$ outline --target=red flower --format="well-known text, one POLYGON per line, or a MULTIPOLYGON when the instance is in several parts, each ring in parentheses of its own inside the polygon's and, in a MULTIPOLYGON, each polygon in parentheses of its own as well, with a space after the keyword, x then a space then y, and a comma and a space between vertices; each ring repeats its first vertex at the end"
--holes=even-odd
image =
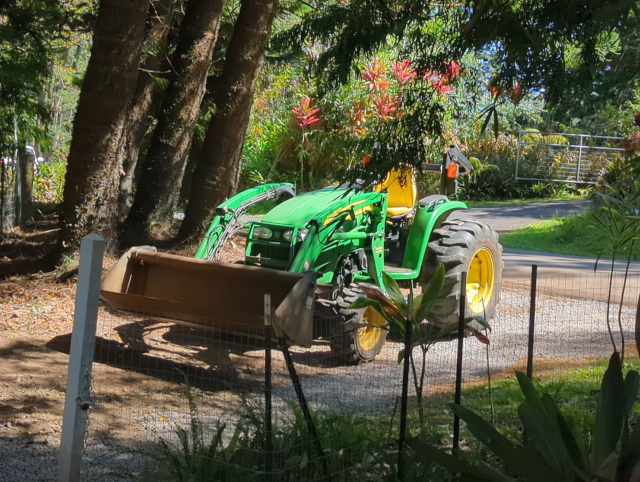
POLYGON ((523 95, 523 90, 521 85, 517 82, 516 82, 511 92, 510 97, 513 103, 517 105, 521 100, 523 95))
POLYGON ((366 110, 365 106, 361 103, 353 101, 353 105, 352 118, 352 124, 346 127, 350 131, 354 134, 360 135, 365 133, 364 125, 366 121, 366 110))
POLYGON ((395 62, 392 68, 391 73, 398 83, 399 87, 401 87, 407 83, 411 82, 416 75, 415 69, 411 68, 411 61, 407 60, 403 60, 402 62, 395 62))
POLYGON ((391 119, 394 115, 398 108, 397 101, 393 99, 388 93, 387 93, 376 99, 375 103, 376 109, 376 113, 379 119, 384 121, 385 120, 391 119))
POLYGON ((317 114, 319 113, 320 109, 316 107, 311 107, 311 98, 308 96, 303 96, 300 103, 300 106, 293 106, 292 111, 295 115, 296 122, 299 127, 304 130, 309 126, 319 121, 320 120, 317 114))
POLYGON ((389 83, 384 77, 384 67, 380 63, 379 59, 375 59, 370 67, 362 73, 362 77, 367 83, 370 91, 378 89, 383 89, 388 87, 389 83))
POLYGON ((620 141, 620 146, 627 151, 630 156, 637 156, 638 153, 640 153, 640 133, 636 133, 625 137, 620 141))
POLYGON ((454 59, 446 64, 444 77, 448 83, 450 82, 461 74, 461 66, 454 59))
POLYGON ((449 92, 454 90, 453 88, 448 85, 447 84, 446 80, 442 78, 438 80, 431 83, 431 86, 441 95, 447 96, 449 92))

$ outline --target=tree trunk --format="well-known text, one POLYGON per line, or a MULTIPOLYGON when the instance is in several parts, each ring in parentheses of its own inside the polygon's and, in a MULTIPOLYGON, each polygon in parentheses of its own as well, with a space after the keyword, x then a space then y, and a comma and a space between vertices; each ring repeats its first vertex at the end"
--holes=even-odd
POLYGON ((142 60, 138 75, 134 98, 128 111, 125 126, 122 155, 122 167, 123 175, 120 182, 120 191, 118 201, 118 222, 124 221, 133 202, 133 191, 134 177, 140 151, 149 123, 149 119, 157 109, 158 100, 156 94, 156 78, 161 76, 161 72, 167 68, 168 64, 166 57, 166 45, 172 22, 175 0, 156 0, 151 3, 147 24, 145 44, 149 47, 142 60))
POLYGON ((31 148, 27 148, 27 146, 22 146, 19 152, 16 162, 16 200, 15 204, 16 218, 16 224, 23 227, 32 216, 33 198, 32 200, 35 160, 35 151, 31 148))
POLYGON ((162 109, 145 162, 132 207, 129 213, 121 239, 125 245, 142 241, 148 238, 148 221, 166 221, 172 218, 178 200, 188 152, 200 107, 205 91, 207 73, 211 64, 212 54, 216 41, 224 0, 189 0, 179 36, 179 42, 172 61, 174 74, 163 102, 162 109))
POLYGON ((82 236, 94 232, 101 234, 108 242, 108 247, 115 239, 116 207, 120 177, 121 165, 119 161, 122 144, 122 136, 127 104, 131 99, 137 78, 140 48, 144 39, 145 21, 148 8, 148 0, 101 0, 90 58, 74 121, 73 136, 70 148, 65 183, 62 219, 62 240, 64 248, 77 248, 82 236))
POLYGON ((216 112, 212 117, 204 141, 200 158, 194 173, 191 194, 179 235, 181 239, 201 234, 210 220, 217 205, 237 190, 240 171, 241 155, 255 88, 255 80, 260 67, 272 24, 278 8, 278 0, 243 0, 241 8, 227 52, 225 63, 215 93, 216 112))

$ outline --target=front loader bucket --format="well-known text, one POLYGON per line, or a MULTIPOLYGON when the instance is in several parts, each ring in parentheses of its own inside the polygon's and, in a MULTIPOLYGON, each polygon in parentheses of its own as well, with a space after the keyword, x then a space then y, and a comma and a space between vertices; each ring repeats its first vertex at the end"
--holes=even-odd
POLYGON ((277 308, 294 286, 305 275, 239 264, 223 263, 160 253, 148 248, 131 248, 103 278, 101 289, 102 298, 119 310, 151 318, 198 327, 215 329, 227 333, 240 333, 248 335, 262 335, 264 324, 264 294, 270 294, 273 309, 277 308))

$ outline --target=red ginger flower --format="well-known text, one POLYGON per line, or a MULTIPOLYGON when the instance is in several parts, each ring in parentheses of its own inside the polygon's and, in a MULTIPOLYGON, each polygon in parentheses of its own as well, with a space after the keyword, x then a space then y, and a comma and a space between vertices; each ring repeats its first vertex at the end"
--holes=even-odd
POLYGON ((448 82, 450 82, 461 74, 461 66, 454 59, 446 64, 444 78, 448 82))
POLYGON ((411 60, 404 60, 401 62, 395 62, 392 68, 391 73, 398 83, 399 87, 401 87, 407 83, 411 82, 416 75, 415 69, 411 67, 411 60))
POLYGON ((375 100, 376 113, 380 120, 387 120, 392 118, 397 110, 398 106, 396 101, 387 93, 375 100))
POLYGON ((296 122, 299 127, 303 130, 320 120, 317 114, 319 113, 320 109, 316 107, 311 107, 311 98, 308 96, 303 96, 300 103, 300 106, 293 106, 292 111, 295 115, 296 122))
POLYGON ((362 73, 362 77, 367 83, 370 91, 378 89, 383 89, 388 87, 389 83, 384 77, 384 67, 380 63, 379 59, 374 59, 374 60, 370 68, 369 68, 362 73))

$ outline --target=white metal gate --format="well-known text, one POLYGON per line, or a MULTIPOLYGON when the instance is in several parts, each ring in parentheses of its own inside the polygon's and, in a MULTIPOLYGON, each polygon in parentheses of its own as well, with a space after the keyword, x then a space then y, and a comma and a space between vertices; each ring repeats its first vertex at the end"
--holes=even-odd
POLYGON ((599 136, 594 136, 583 134, 551 133, 541 133, 537 131, 519 131, 515 176, 516 180, 539 181, 590 184, 596 183, 600 172, 608 163, 620 158, 624 153, 624 149, 619 148, 621 137, 599 136))

